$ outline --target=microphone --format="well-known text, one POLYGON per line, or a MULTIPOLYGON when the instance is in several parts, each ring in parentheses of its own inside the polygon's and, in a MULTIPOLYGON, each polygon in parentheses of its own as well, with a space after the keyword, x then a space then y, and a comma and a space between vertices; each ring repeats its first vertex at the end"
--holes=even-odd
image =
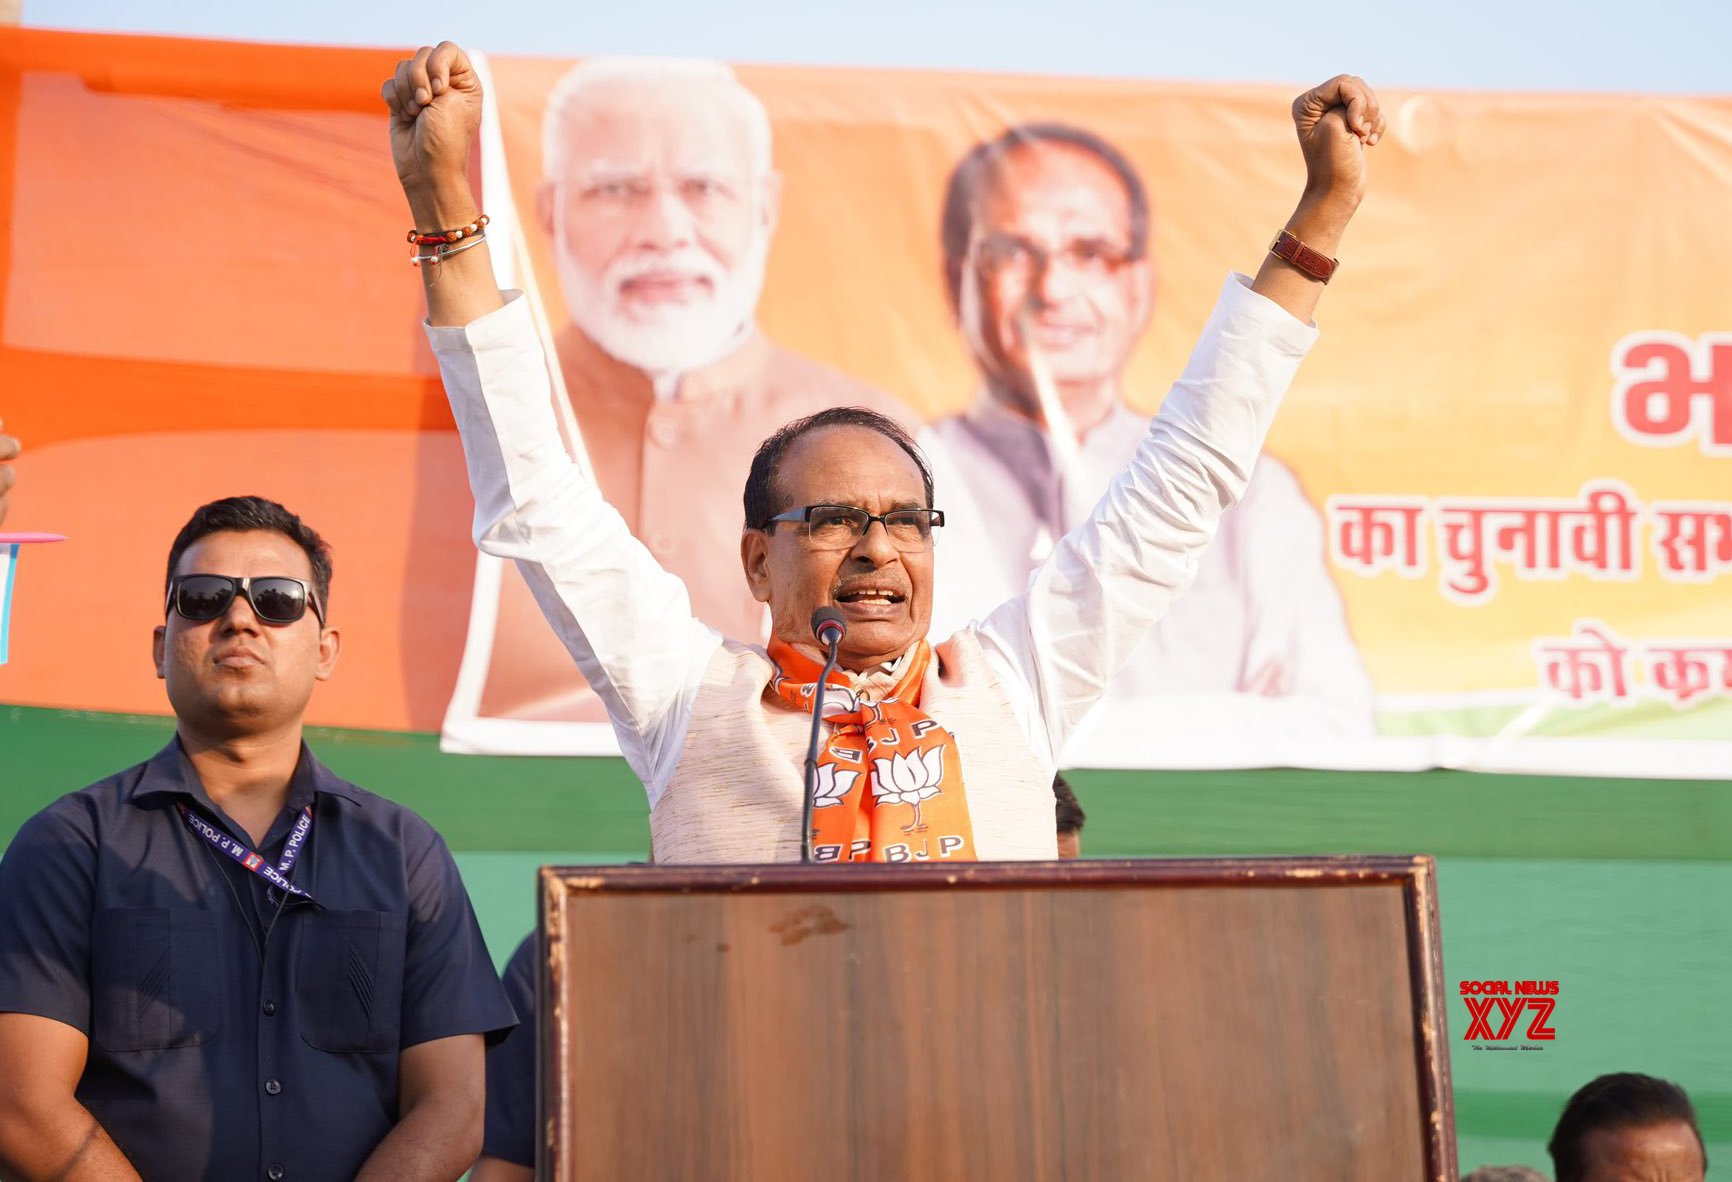
POLYGON ((815 689, 812 705, 812 721, 805 770, 805 787, 802 816, 802 864, 808 864, 812 861, 813 817, 817 778, 817 764, 822 722, 822 710, 828 679, 838 660, 838 646, 846 631, 845 620, 837 608, 826 606, 815 609, 811 619, 813 635, 826 650, 827 659, 815 689))
POLYGON ((822 646, 833 653, 845 633, 846 627, 844 617, 835 607, 820 607, 814 611, 811 620, 813 634, 822 646))

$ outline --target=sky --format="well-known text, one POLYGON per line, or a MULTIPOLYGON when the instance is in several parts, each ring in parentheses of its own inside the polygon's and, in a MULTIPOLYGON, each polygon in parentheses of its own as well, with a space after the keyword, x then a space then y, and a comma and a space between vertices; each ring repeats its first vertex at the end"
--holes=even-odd
POLYGON ((736 0, 632 0, 558 4, 525 0, 311 0, 299 4, 260 0, 22 0, 25 25, 300 43, 410 47, 447 38, 494 53, 570 57, 598 53, 691 54, 748 63, 915 67, 1174 80, 1311 83, 1344 71, 1393 88, 1732 95, 1732 0, 1651 0, 1641 3, 1594 0, 1460 0, 1454 3, 1301 3, 1272 0, 1200 0, 1186 4, 1130 0, 736 0))

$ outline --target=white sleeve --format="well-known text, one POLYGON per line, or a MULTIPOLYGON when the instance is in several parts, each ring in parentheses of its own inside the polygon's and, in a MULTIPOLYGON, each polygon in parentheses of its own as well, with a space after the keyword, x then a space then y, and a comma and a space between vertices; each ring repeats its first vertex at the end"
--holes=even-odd
POLYGON ((1032 577, 1027 591, 999 606, 979 628, 987 653, 1032 716, 1023 721, 1031 740, 1045 740, 1047 756, 1056 761, 1070 732, 1102 695, 1147 632, 1195 576, 1199 554, 1214 536, 1221 514, 1242 496, 1273 416, 1317 332, 1250 288, 1248 278, 1234 274, 1228 280, 1183 375, 1168 395, 1128 468, 1115 478, 1087 521, 1066 535, 1032 577))
POLYGON ((516 562, 549 622, 607 708, 626 760, 653 795, 677 763, 698 682, 722 638, 693 616, 685 584, 659 566, 565 448, 558 427, 546 357, 520 293, 511 292, 505 306, 463 327, 427 327, 460 434, 475 503, 474 540, 481 551, 516 562))

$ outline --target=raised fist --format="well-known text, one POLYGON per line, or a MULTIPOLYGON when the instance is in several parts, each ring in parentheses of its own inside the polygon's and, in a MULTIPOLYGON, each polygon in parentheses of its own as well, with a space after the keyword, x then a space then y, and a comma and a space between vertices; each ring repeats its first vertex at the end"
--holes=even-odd
POLYGON ((1340 74, 1297 97, 1291 110, 1307 168, 1306 197, 1350 210, 1356 208, 1365 191, 1364 149, 1378 143, 1387 125, 1375 92, 1360 77, 1340 74))
POLYGON ((382 85, 382 96, 390 111, 390 138, 396 172, 413 205, 419 196, 428 196, 460 186, 466 188, 469 152, 480 123, 483 97, 479 77, 462 48, 447 40, 434 47, 421 47, 414 55, 399 62, 393 76, 382 85))

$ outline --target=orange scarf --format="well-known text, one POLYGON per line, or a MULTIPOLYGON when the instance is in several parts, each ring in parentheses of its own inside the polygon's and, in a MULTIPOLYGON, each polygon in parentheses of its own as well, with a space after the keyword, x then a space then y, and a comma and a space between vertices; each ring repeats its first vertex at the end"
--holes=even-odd
MULTIPOLYGON (((931 655, 930 646, 922 640, 894 687, 880 700, 852 688, 845 674, 833 670, 822 713, 832 727, 828 740, 820 743, 813 817, 815 862, 975 861, 977 857, 964 791, 960 756, 952 735, 918 708, 918 702, 931 655)), ((809 714, 823 664, 785 642, 772 639, 767 650, 778 671, 769 688, 786 706, 809 714)))

